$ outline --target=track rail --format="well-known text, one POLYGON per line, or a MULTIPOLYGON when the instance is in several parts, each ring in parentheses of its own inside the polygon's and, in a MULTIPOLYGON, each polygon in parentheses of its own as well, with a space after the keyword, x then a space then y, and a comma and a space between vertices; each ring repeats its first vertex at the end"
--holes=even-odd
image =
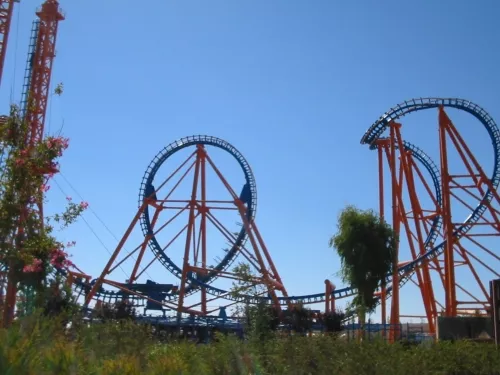
MULTIPOLYGON (((252 221, 255 217, 256 213, 257 193, 255 179, 249 164, 240 152, 233 146, 224 140, 210 136, 199 135, 183 138, 170 144, 157 154, 148 167, 144 175, 141 185, 139 196, 139 207, 141 206, 145 198, 155 191, 153 186, 153 182, 157 172, 166 161, 175 153, 185 148, 199 144, 207 145, 216 147, 227 152, 236 159, 243 171, 245 178, 245 185, 243 189, 247 189, 250 193, 245 202, 247 205, 247 220, 252 221)), ((238 234, 234 243, 221 261, 207 275, 203 276, 198 275, 198 280, 204 284, 209 284, 217 278, 220 271, 223 271, 230 267, 238 255, 239 249, 245 245, 247 238, 247 234, 244 226, 242 226, 238 234)), ((182 275, 182 269, 171 260, 164 251, 154 235, 148 243, 150 249, 164 267, 177 278, 181 279, 182 275)), ((150 214, 148 209, 146 209, 140 219, 142 229, 144 236, 153 234, 153 231, 150 220, 150 214)), ((190 283, 184 295, 192 294, 198 289, 197 284, 190 283)))
MULTIPOLYGON (((421 163, 431 176, 437 201, 441 203, 441 193, 440 178, 438 170, 436 166, 428 155, 424 153, 421 149, 410 143, 405 141, 404 143, 405 149, 413 152, 413 156, 421 163)), ((269 297, 259 297, 247 295, 234 296, 230 295, 226 295, 228 291, 211 286, 209 282, 203 282, 192 277, 188 276, 192 286, 191 291, 193 292, 202 287, 206 289, 207 293, 213 296, 220 296, 225 295, 224 298, 231 301, 240 302, 258 303, 262 301, 270 301, 269 297)), ((282 305, 286 305, 288 302, 308 304, 325 302, 325 293, 315 293, 317 294, 283 297, 277 297, 282 305)), ((431 255, 432 248, 424 256, 403 267, 400 268, 400 286, 408 281, 417 267, 431 255)), ((427 247, 431 246, 437 237, 441 223, 441 217, 437 216, 433 221, 429 234, 425 242, 427 247)), ((101 288, 96 297, 105 301, 112 302, 122 297, 123 293, 101 288)), ((334 290, 332 296, 336 299, 346 298, 355 294, 356 290, 350 286, 345 288, 334 290)), ((83 288, 89 288, 84 283, 78 281, 74 284, 77 295, 84 293, 83 288)), ((386 279, 388 287, 387 294, 390 295, 391 288, 390 283, 393 275, 388 275, 386 279)), ((141 298, 137 296, 129 296, 129 299, 135 302, 140 302, 141 298)), ((173 294, 169 299, 171 301, 177 297, 173 294)), ((152 163, 160 159, 155 158, 152 163)))
MULTIPOLYGON (((490 115, 481 107, 473 102, 457 98, 421 98, 419 99, 412 99, 399 104, 391 109, 380 117, 367 131, 361 139, 361 143, 369 145, 372 150, 376 147, 375 141, 380 138, 383 133, 387 128, 390 122, 398 119, 410 113, 428 109, 437 108, 441 106, 451 108, 462 110, 469 113, 479 120, 489 134, 492 144, 494 152, 494 164, 491 178, 490 179, 495 191, 500 183, 500 132, 496 124, 490 115)), ((487 208, 487 203, 491 202, 493 195, 492 191, 488 189, 480 202, 471 214, 454 233, 454 237, 458 239, 468 232, 471 228, 481 217, 487 208)))
MULTIPOLYGON (((494 150, 494 166, 491 181, 496 190, 500 181, 500 132, 490 115, 483 109, 472 102, 460 99, 423 98, 406 101, 393 108, 380 117, 368 130, 362 138, 361 143, 368 145, 373 149, 377 148, 375 141, 381 138, 389 123, 412 112, 434 108, 441 106, 463 110, 471 114, 481 122, 490 136, 494 150)), ((434 220, 425 244, 427 252, 418 258, 398 268, 400 287, 409 281, 415 271, 425 263, 443 254, 445 241, 433 246, 442 224, 441 217, 437 216, 434 220)), ((437 203, 441 204, 442 198, 440 173, 432 159, 419 148, 411 143, 404 141, 405 149, 412 151, 413 155, 424 167, 430 173, 436 195, 437 203)), ((193 291, 202 287, 206 289, 207 293, 216 296, 224 295, 224 299, 240 302, 256 303, 271 300, 267 297, 260 297, 245 295, 236 296, 226 295, 228 291, 210 286, 210 281, 214 281, 215 275, 207 283, 189 276, 193 291)), ((453 235, 457 238, 463 236, 480 217, 486 209, 486 205, 492 198, 492 192, 488 190, 485 194, 480 203, 458 228, 453 235)), ((278 297, 280 304, 285 305, 289 303, 301 303, 308 304, 325 302, 325 293, 315 293, 317 294, 283 297, 278 297)), ((148 184, 149 176, 154 175, 153 169, 154 165, 159 165, 168 157, 162 154, 169 155, 168 146, 153 161, 146 173, 141 190, 148 184)), ((111 302, 122 297, 123 293, 107 290, 101 287, 96 297, 102 300, 111 302)), ((356 290, 350 286, 332 291, 332 296, 336 299, 346 298, 355 294, 356 290)), ((189 137, 191 143, 186 145, 182 139, 180 145, 175 141, 172 145, 172 151, 176 147, 184 147, 195 144, 197 137, 189 137)), ((387 287, 387 298, 392 292, 392 274, 388 274, 385 279, 387 287)), ((74 285, 75 292, 81 294, 89 286, 77 281, 74 285)), ((210 136, 205 139, 214 139, 214 146, 222 148, 228 143, 210 136)), ((133 296, 128 297, 134 301, 141 302, 141 297, 133 296)), ((228 265, 233 260, 236 254, 226 256, 230 259, 228 265)), ((253 211, 255 215, 255 201, 253 201, 253 211)), ((222 267, 227 263, 221 262, 222 267)), ((61 273, 66 273, 62 270, 57 271, 61 273)), ((248 163, 242 165, 243 169, 248 163)))

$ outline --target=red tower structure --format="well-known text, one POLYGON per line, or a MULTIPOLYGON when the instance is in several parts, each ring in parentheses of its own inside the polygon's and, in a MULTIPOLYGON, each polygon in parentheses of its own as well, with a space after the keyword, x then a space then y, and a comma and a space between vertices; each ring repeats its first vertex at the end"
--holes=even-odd
POLYGON ((0 0, 0 83, 1 83, 3 71, 7 48, 10 30, 14 6, 14 3, 19 2, 19 0, 0 0))
MULTIPOLYGON (((53 62, 55 55, 55 49, 58 26, 58 22, 65 19, 59 8, 59 4, 57 0, 46 0, 41 7, 36 13, 39 19, 39 25, 36 42, 28 96, 27 106, 24 119, 28 125, 29 129, 24 147, 29 150, 35 145, 42 140, 44 131, 45 118, 47 107, 53 62)), ((4 313, 4 324, 7 325, 12 321, 15 305, 17 291, 17 287, 16 283, 9 279, 7 287, 6 302, 4 313)), ((35 197, 39 211, 40 225, 43 225, 43 203, 41 197, 35 197)), ((23 231, 22 219, 18 231, 23 231)), ((43 171, 43 173, 52 173, 57 171, 43 171)))
POLYGON ((45 119, 53 64, 58 26, 58 22, 65 19, 59 8, 59 4, 57 0, 47 0, 42 6, 40 10, 36 13, 40 20, 34 57, 32 72, 31 82, 28 94, 28 106, 25 119, 30 127, 29 138, 26 145, 31 146, 40 141, 43 137, 45 119))

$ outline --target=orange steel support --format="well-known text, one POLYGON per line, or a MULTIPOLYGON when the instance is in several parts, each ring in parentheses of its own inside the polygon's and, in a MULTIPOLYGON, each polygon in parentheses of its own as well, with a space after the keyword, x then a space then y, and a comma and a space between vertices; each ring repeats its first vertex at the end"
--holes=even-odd
POLYGON ((500 275, 495 270, 498 266, 491 267, 465 248, 462 244, 464 240, 458 243, 457 239, 452 237, 453 232, 457 224, 453 223, 451 216, 451 197, 472 211, 472 207, 457 196, 453 191, 460 189, 479 202, 480 196, 484 196, 487 189, 493 194, 492 202, 485 202, 487 209, 482 218, 471 227, 482 227, 481 233, 468 232, 461 238, 469 241, 480 250, 500 261, 500 257, 479 242, 479 237, 500 236, 500 211, 494 208, 493 203, 498 207, 500 203, 500 196, 481 166, 463 139, 442 107, 439 107, 439 126, 442 176, 443 184, 443 191, 449 193, 443 203, 443 216, 445 228, 445 239, 453 238, 447 244, 445 251, 445 285, 446 295, 445 314, 449 316, 455 316, 459 313, 458 305, 467 304, 467 301, 458 301, 456 295, 456 287, 473 298, 477 304, 483 305, 486 310, 489 303, 488 293, 485 286, 471 262, 471 258, 495 275, 500 275), (465 288, 456 282, 454 267, 459 264, 453 257, 458 254, 463 259, 462 263, 468 267, 485 297, 483 301, 480 301, 469 293, 465 288), (458 153, 468 174, 452 175, 448 170, 447 149, 448 145, 453 147, 458 153), (468 185, 459 181, 467 177, 471 183, 468 185), (491 215, 490 220, 484 216, 487 212, 491 215), (477 189, 478 194, 474 194, 470 189, 477 189), (486 232, 489 227, 492 232, 486 232))
MULTIPOLYGON (((55 0, 47 0, 42 5, 41 9, 36 13, 40 20, 40 24, 35 48, 33 65, 28 98, 28 105, 26 111, 25 120, 29 128, 25 142, 25 146, 27 150, 31 150, 35 145, 43 140, 44 126, 49 92, 53 61, 55 54, 55 46, 59 21, 64 20, 64 17, 60 11, 58 2, 55 0)), ((3 319, 5 326, 9 326, 13 318, 17 288, 17 282, 16 284, 10 276, 7 289, 6 302, 3 319)), ((43 203, 41 197, 35 197, 37 202, 39 213, 41 227, 43 227, 43 203)), ((18 237, 22 236, 23 230, 22 216, 18 233, 18 237)), ((46 170, 41 173, 47 173, 46 170)))
MULTIPOLYGON (((402 168, 405 178, 407 189, 409 193, 412 210, 413 219, 415 220, 417 245, 419 248, 419 254, 417 255, 414 242, 413 235, 410 228, 407 215, 404 206, 401 185, 399 190, 400 212, 400 218, 404 225, 413 259, 415 259, 420 255, 425 254, 424 239, 422 234, 421 219, 423 215, 418 199, 411 168, 411 151, 405 151, 400 129, 400 124, 394 124, 394 132, 396 137, 397 145, 400 155, 400 168, 402 168)), ((429 331, 435 334, 435 328, 434 324, 436 315, 434 309, 434 294, 432 288, 432 283, 429 271, 428 265, 424 264, 421 269, 416 270, 418 282, 427 316, 429 325, 429 331)))
MULTIPOLYGON (((378 159, 379 183, 379 214, 381 219, 385 221, 384 182, 384 175, 383 146, 383 140, 379 140, 377 149, 378 159)), ((386 315, 387 306, 386 295, 386 285, 384 281, 381 287, 381 323, 385 326, 387 320, 386 315)), ((385 328, 381 334, 385 337, 385 328)))
MULTIPOLYGON (((389 145, 390 149, 386 147, 386 152, 390 152, 389 157, 392 180, 392 210, 393 230, 399 235, 400 221, 400 210, 398 202, 399 190, 399 185, 396 172, 396 153, 395 126, 390 126, 390 132, 389 145)), ((397 333, 393 327, 397 327, 400 322, 399 314, 399 275, 398 271, 399 259, 399 239, 398 241, 397 248, 395 254, 393 264, 392 290, 391 313, 391 326, 389 338, 390 342, 395 342, 397 333)))
MULTIPOLYGON (((172 240, 163 248, 164 252, 182 234, 186 231, 186 236, 183 246, 183 259, 181 279, 176 301, 162 302, 152 300, 144 296, 142 298, 167 306, 176 312, 179 318, 183 312, 198 315, 205 315, 213 312, 208 310, 207 303, 218 298, 224 298, 224 294, 207 300, 207 291, 200 287, 201 302, 186 306, 186 292, 193 287, 188 277, 189 273, 203 275, 216 271, 207 267, 207 223, 211 222, 224 236, 229 241, 234 240, 230 233, 215 217, 211 212, 217 209, 230 209, 238 211, 253 251, 243 246, 239 249, 241 254, 258 270, 260 277, 256 277, 250 280, 253 284, 265 285, 276 307, 280 307, 276 291, 280 291, 286 298, 287 293, 260 233, 254 221, 247 219, 245 204, 241 201, 209 156, 203 144, 197 144, 195 152, 160 185, 163 186, 184 166, 194 159, 187 170, 163 200, 157 199, 156 194, 159 188, 144 200, 122 239, 90 291, 86 296, 85 305, 89 304, 103 284, 111 285, 127 293, 131 292, 124 285, 105 278, 134 253, 140 251, 129 281, 130 283, 136 281, 154 261, 156 257, 139 273, 139 267, 145 251, 147 243, 184 211, 188 212, 189 216, 187 224, 173 236, 172 240), (142 214, 149 206, 154 207, 155 211, 151 224, 154 233, 146 235, 143 242, 121 260, 116 262, 119 255, 142 214), (210 166, 231 196, 233 200, 221 201, 207 200, 206 181, 206 166, 210 166), (169 197, 192 169, 194 176, 191 191, 191 197, 187 200, 169 200, 169 197), (160 212, 167 209, 176 209, 180 211, 158 228, 157 220, 160 212), (211 203, 227 204, 233 207, 217 207, 211 203), (195 306, 200 306, 200 310, 193 310, 195 306), (172 207, 176 202, 180 207, 172 207), (195 227, 199 218, 199 228, 195 227)), ((240 280, 241 276, 227 271, 217 271, 217 277, 240 280)))
POLYGON ((5 61, 8 42, 13 12, 14 4, 15 2, 19 2, 19 0, 0 0, 0 85, 2 80, 3 70, 5 61))
POLYGON ((267 282, 269 293, 277 309, 280 309, 280 305, 277 298, 276 289, 280 290, 284 297, 289 297, 268 250, 258 229, 254 221, 250 222, 246 216, 246 209, 244 204, 235 193, 209 156, 205 152, 205 157, 227 189, 228 189, 233 197, 235 206, 237 207, 248 237, 258 261, 259 271, 267 282), (264 254, 265 259, 262 257, 261 250, 264 254), (266 265, 266 260, 269 267, 270 271, 266 265), (276 287, 271 288, 271 284, 276 287))
MULTIPOLYGON (((111 268, 124 246, 127 240, 140 218, 144 210, 147 207, 148 201, 147 198, 143 203, 139 209, 136 214, 116 248, 102 272, 100 276, 96 281, 94 285, 86 296, 85 305, 88 305, 99 289, 102 285, 106 275, 110 273, 111 268)), ((147 243, 146 241, 143 242, 147 243)))
POLYGON ((203 148, 199 146, 197 148, 197 155, 195 164, 195 168, 193 185, 190 204, 189 220, 186 238, 186 242, 184 254, 182 274, 180 289, 178 311, 179 317, 182 312, 187 284, 187 274, 190 270, 190 249, 192 238, 192 234, 194 230, 195 218, 195 212, 197 205, 197 195, 201 160, 205 155, 203 148))
MULTIPOLYGON (((402 223, 413 259, 425 253, 423 234, 425 230, 424 214, 417 196, 414 182, 413 169, 416 165, 413 160, 411 152, 405 150, 400 129, 402 124, 390 122, 390 138, 380 139, 377 142, 378 152, 379 184, 379 195, 381 218, 384 218, 383 169, 383 153, 387 156, 392 183, 393 230, 399 235, 402 223), (403 185, 404 181, 410 196, 411 213, 406 212, 403 196, 403 185), (416 234, 412 233, 409 221, 411 215, 416 222, 416 234), (399 155, 399 168, 396 162, 399 155)), ((424 264, 421 268, 416 270, 417 281, 415 285, 419 287, 429 323, 430 332, 435 332, 435 320, 436 314, 434 296, 428 264, 424 264)), ((391 318, 391 326, 389 334, 389 341, 395 341, 399 322, 399 274, 396 270, 404 264, 399 262, 399 243, 398 249, 393 265, 394 269, 392 287, 391 318)), ((382 320, 384 323, 385 313, 385 302, 386 292, 383 287, 380 293, 382 300, 382 320)))
POLYGON ((335 302, 335 298, 332 294, 336 287, 335 286, 329 279, 325 280, 325 313, 329 313, 330 312, 334 313, 336 310, 335 302))
MULTIPOLYGON (((207 230, 206 221, 207 217, 208 209, 206 205, 206 158, 202 156, 200 161, 201 173, 201 204, 200 208, 201 216, 201 222, 200 233, 202 252, 202 269, 206 269, 207 255, 207 243, 206 228, 207 230)), ((201 292, 201 299, 202 313, 207 315, 207 296, 206 289, 202 287, 201 292)), ((195 256, 195 262, 197 260, 195 256)))
MULTIPOLYGON (((405 232, 412 258, 416 259, 425 254, 428 249, 424 245, 426 236, 430 233, 429 221, 440 215, 443 223, 437 234, 445 243, 442 256, 423 263, 415 271, 415 279, 410 280, 419 288, 429 327, 430 333, 436 333, 436 321, 440 308, 446 316, 464 315, 474 311, 478 314, 489 309, 489 296, 485 284, 481 279, 481 273, 476 270, 472 260, 498 278, 500 273, 491 261, 482 261, 478 251, 500 262, 500 256, 478 241, 483 238, 500 236, 500 195, 442 107, 439 107, 438 122, 440 168, 442 204, 439 205, 433 191, 431 190, 410 151, 406 150, 401 133, 401 125, 394 122, 389 123, 390 137, 377 140, 378 156, 380 216, 384 218, 383 153, 387 157, 392 183, 392 200, 393 228, 398 235, 402 224, 405 232), (456 230, 463 227, 461 213, 458 220, 453 218, 453 206, 460 204, 472 212, 480 204, 486 206, 486 210, 479 219, 468 224, 467 232, 457 238, 456 230), (455 267, 465 266, 478 287, 479 297, 468 291, 469 285, 460 284, 456 279, 455 267), (415 181, 418 177, 431 199, 433 206, 431 210, 424 210, 418 197, 415 181), (436 271, 444 289, 444 300, 441 304, 436 297, 435 286, 431 277, 431 271, 436 271), (476 203, 467 203, 465 199, 457 195, 457 190, 461 190, 468 197, 476 200, 476 203), (455 155, 459 155, 459 163, 450 163, 449 156, 451 151, 456 151, 455 155), (410 207, 409 211, 405 210, 405 203, 403 199, 403 189, 407 196, 410 207), (491 201, 483 200, 488 189, 492 196, 491 201), (465 243, 467 240, 476 251, 472 252, 465 243), (454 174, 450 171, 462 168, 461 174, 454 174), (400 161, 396 165, 396 152, 400 161), (413 229, 409 226, 413 219, 413 229), (457 298, 458 290, 462 294, 457 298), (466 178, 469 182, 461 182, 466 178)), ((399 324, 399 275, 395 271, 392 286, 391 324, 399 324)), ((395 338, 395 329, 391 327, 390 338, 392 342, 395 338)), ((382 298, 382 321, 384 321, 384 298, 382 298)), ((395 259, 395 268, 404 264, 395 259)), ((377 295, 384 297, 384 288, 377 295)))
MULTIPOLYGON (((392 187, 393 229, 399 235, 401 223, 403 225, 409 244, 412 255, 414 259, 418 257, 403 199, 403 182, 406 182, 407 188, 410 192, 412 197, 411 202, 413 215, 423 215, 416 195, 411 167, 413 163, 410 153, 405 151, 400 131, 401 125, 393 122, 390 125, 390 137, 386 139, 380 139, 377 144, 378 150, 379 185, 379 198, 381 218, 384 218, 383 169, 383 154, 385 153, 389 166, 389 171, 391 175, 392 187), (400 162, 398 168, 396 162, 398 153, 400 162)), ((391 318, 391 326, 388 339, 393 342, 396 338, 399 321, 399 277, 398 268, 402 265, 399 261, 399 245, 393 265, 394 269, 392 287, 391 318)), ((430 280, 430 275, 422 274, 420 270, 416 270, 419 285, 429 321, 429 331, 434 332, 434 314, 430 301, 433 297, 430 280)), ((417 235, 419 255, 425 252, 423 245, 422 227, 417 226, 417 235)), ((382 301, 382 321, 385 322, 385 306, 386 292, 383 286, 380 294, 382 301)))
POLYGON ((443 200, 441 213, 443 220, 443 229, 446 242, 444 254, 445 282, 445 316, 455 316, 457 307, 455 280, 454 247, 453 227, 451 213, 450 175, 448 169, 448 157, 446 137, 447 133, 446 130, 447 122, 443 110, 439 110, 439 134, 440 156, 440 162, 442 185, 442 190, 443 200))

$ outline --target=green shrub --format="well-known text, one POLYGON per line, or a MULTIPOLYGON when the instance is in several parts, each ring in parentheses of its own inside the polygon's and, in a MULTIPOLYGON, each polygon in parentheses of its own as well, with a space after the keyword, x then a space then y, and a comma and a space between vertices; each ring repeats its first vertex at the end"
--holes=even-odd
POLYGON ((150 328, 127 321, 92 324, 76 324, 65 330, 59 321, 31 315, 7 329, 0 330, 0 375, 23 375, 82 374, 89 375, 134 374, 183 375, 192 374, 201 375, 220 374, 235 375, 244 374, 277 375, 328 374, 356 375, 360 374, 387 375, 395 374, 416 375, 430 374, 451 375, 489 375, 500 374, 500 353, 493 345, 468 342, 444 342, 427 346, 418 345, 388 344, 381 340, 359 343, 355 340, 347 341, 331 335, 307 337, 299 335, 272 334, 265 342, 252 339, 244 341, 230 335, 221 335, 212 344, 198 345, 185 341, 171 341, 163 345, 154 340, 150 328))

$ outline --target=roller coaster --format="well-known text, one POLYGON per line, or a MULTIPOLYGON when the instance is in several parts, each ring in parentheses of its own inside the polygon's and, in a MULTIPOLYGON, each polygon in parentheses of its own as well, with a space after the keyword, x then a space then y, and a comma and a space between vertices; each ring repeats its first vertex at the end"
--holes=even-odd
MULTIPOLYGON (((145 311, 140 320, 161 319, 170 324, 238 324, 227 315, 226 308, 239 303, 255 304, 266 303, 281 308, 289 308, 297 304, 325 303, 325 311, 333 310, 336 301, 356 295, 356 290, 349 286, 337 288, 327 279, 323 292, 299 296, 289 295, 256 223, 257 193, 255 178, 248 162, 234 146, 218 137, 197 135, 180 139, 168 145, 156 155, 147 168, 140 185, 138 209, 112 255, 98 277, 92 277, 75 266, 70 269, 55 268, 51 276, 65 279, 76 297, 86 309, 98 308, 100 304, 126 300, 145 311), (251 271, 244 281, 255 289, 251 292, 236 291, 227 281, 242 283, 241 274, 230 269, 237 260, 245 262, 251 271), (149 277, 148 269, 157 264, 178 280, 177 285, 167 281, 162 272, 155 272, 155 277, 149 277), (193 175, 189 196, 173 198, 188 175, 193 175), (214 259, 216 265, 209 265, 209 250, 222 249, 225 254, 214 259), (219 168, 216 158, 217 152, 232 161, 219 168), (207 198, 215 192, 226 194, 224 199, 207 198), (140 243, 128 252, 125 246, 135 241, 140 243), (220 300, 227 301, 224 306, 208 307, 220 300), (228 229, 226 224, 237 221, 236 228, 228 229), (162 180, 163 172, 168 169, 174 171, 162 180), (125 273, 126 280, 115 274, 121 269, 125 273), (176 259, 176 249, 181 249, 181 256, 176 259), (130 265, 130 273, 123 270, 130 265), (239 185, 239 194, 233 189, 239 185), (212 240, 218 234, 220 241, 212 240)), ((497 244, 500 228, 500 197, 497 191, 500 180, 500 133, 491 116, 475 103, 457 98, 418 98, 399 104, 379 117, 362 137, 361 144, 376 152, 378 159, 379 212, 392 226, 400 238, 398 258, 392 273, 386 276, 375 296, 380 306, 382 323, 400 323, 400 289, 407 283, 417 285, 431 334, 435 333, 437 316, 488 315, 492 306, 486 284, 491 278, 499 278, 497 244), (411 113, 438 110, 438 130, 437 141, 438 159, 436 164, 426 148, 409 142, 403 138, 401 120, 411 113), (465 139, 472 141, 471 136, 463 137, 448 115, 448 111, 466 112, 481 123, 490 140, 480 146, 485 151, 491 142, 493 160, 491 175, 486 175, 484 164, 477 159, 465 139), (390 302, 390 318, 386 316, 390 302)), ((37 12, 38 18, 33 24, 21 103, 21 114, 31 127, 29 147, 42 140, 59 21, 65 20, 57 0, 46 0, 37 12)), ((15 0, 0 0, 0 79, 2 74, 15 0)), ((17 289, 7 287, 5 318, 11 319, 17 289)), ((38 202, 40 213, 43 218, 42 202, 38 202)))
MULTIPOLYGON (((352 296, 357 292, 351 287, 336 288, 327 280, 326 292, 298 296, 288 295, 274 263, 256 224, 257 192, 255 179, 248 162, 236 148, 224 140, 210 136, 190 136, 171 143, 158 153, 147 168, 140 186, 138 209, 125 234, 99 276, 94 279, 79 270, 55 270, 70 282, 76 296, 88 307, 95 303, 116 302, 125 298, 136 306, 145 307, 145 314, 139 319, 152 319, 146 311, 161 311, 164 321, 206 324, 223 320, 227 324, 226 308, 237 303, 265 303, 283 307, 298 304, 329 303, 352 296), (265 287, 260 294, 235 293, 213 284, 224 278, 238 279, 238 275, 228 270, 239 256, 255 270, 251 283, 265 287), (244 181, 238 195, 212 158, 212 150, 222 151, 236 161, 244 181), (215 266, 207 266, 208 234, 219 233, 227 240, 228 248, 215 266), (180 285, 157 283, 142 276, 154 262, 158 262, 179 281, 180 285), (231 199, 211 200, 207 198, 207 170, 209 166, 231 199), (229 231, 214 215, 217 210, 233 210, 240 221, 239 231, 229 231), (194 174, 190 198, 172 199, 173 192, 189 173, 194 174), (187 223, 168 240, 159 238, 160 233, 183 213, 187 216, 187 223), (113 272, 137 254, 129 277, 124 281, 117 281, 113 272), (124 247, 136 226, 141 228, 141 242, 133 251, 125 252, 124 247), (183 249, 182 265, 174 262, 170 247, 185 232, 185 241, 176 248, 183 249), (169 164, 174 170, 164 181, 159 178, 160 171, 169 164), (222 299, 229 304, 209 311, 207 304, 222 299), (182 175, 167 194, 161 190, 183 171, 182 175), (176 155, 187 151, 188 156, 183 162, 175 165, 173 160, 176 155), (152 255, 152 260, 140 270, 147 248, 152 255), (177 212, 160 226, 161 213, 177 212), (199 302, 189 305, 186 299, 199 297, 199 302), (210 222, 214 231, 206 230, 210 222)), ((399 323, 399 291, 408 281, 418 286, 431 333, 435 332, 435 320, 438 315, 453 316, 470 314, 471 309, 477 314, 487 314, 491 305, 485 285, 493 277, 498 275, 492 262, 500 260, 498 253, 479 242, 482 238, 498 236, 500 227, 498 219, 500 198, 497 192, 500 177, 499 154, 500 133, 494 121, 484 109, 469 101, 453 98, 420 98, 404 102, 384 113, 363 135, 360 143, 379 153, 380 214, 385 213, 383 159, 387 157, 391 189, 392 225, 399 234, 403 228, 411 255, 409 260, 399 261, 394 273, 387 275, 376 296, 382 309, 382 322, 386 323, 386 303, 391 300, 390 322, 399 323), (398 121, 410 113, 433 109, 438 111, 440 167, 422 149, 403 139, 398 121), (490 137, 494 155, 493 172, 488 177, 445 111, 449 108, 467 112, 481 123, 490 137), (416 181, 419 177, 433 207, 425 210, 417 197, 416 181), (455 275, 459 267, 465 268, 474 281, 466 287, 457 281, 455 275), (471 212, 457 223, 451 204, 453 198, 455 207, 459 202, 471 212), (460 189, 477 203, 465 202, 453 189, 460 189), (450 161, 451 148, 455 148, 460 160, 450 161), (459 179, 469 179, 470 184, 458 183, 459 179), (405 209, 408 200, 411 210, 405 209), (425 179, 422 169, 429 177, 425 179)))

